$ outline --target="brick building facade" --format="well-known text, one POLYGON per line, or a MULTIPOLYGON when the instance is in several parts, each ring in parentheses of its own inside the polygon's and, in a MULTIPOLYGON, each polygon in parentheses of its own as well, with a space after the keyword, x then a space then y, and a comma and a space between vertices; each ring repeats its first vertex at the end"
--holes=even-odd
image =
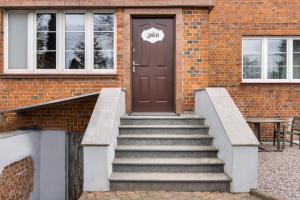
MULTIPOLYGON (((133 95, 132 53, 132 18, 147 18, 154 19, 160 17, 174 20, 174 81, 174 112, 179 113, 194 110, 194 94, 196 89, 211 87, 225 87, 233 98, 245 117, 288 117, 300 115, 300 81, 266 81, 248 82, 243 80, 243 39, 247 37, 257 38, 297 38, 300 34, 300 15, 297 9, 300 5, 299 0, 246 0, 242 1, 232 0, 192 0, 178 1, 143 0, 133 1, 129 0, 111 1, 84 0, 54 1, 47 0, 28 1, 22 0, 12 1, 0 0, 1 15, 0 22, 0 111, 10 110, 18 107, 31 105, 99 91, 103 88, 114 87, 120 87, 126 89, 126 105, 128 114, 134 110, 133 95), (57 12, 57 28, 49 32, 63 35, 60 29, 65 22, 62 16, 69 12, 79 10, 81 14, 85 11, 94 10, 101 13, 112 13, 116 21, 113 31, 115 44, 113 48, 114 58, 114 71, 109 73, 98 71, 77 73, 62 73, 65 68, 52 72, 43 72, 36 70, 37 64, 29 63, 24 73, 9 70, 7 44, 10 38, 7 33, 8 13, 16 10, 28 11, 28 20, 36 19, 39 12, 44 13, 57 12)), ((22 114, 6 113, 0 116, 0 132, 24 128, 36 127, 40 128, 66 130, 66 131, 83 133, 88 123, 96 101, 96 98, 88 98, 83 101, 23 112, 22 114)), ((13 191, 3 194, 3 192, 12 189, 5 186, 5 180, 10 174, 9 170, 25 165, 28 170, 18 184, 22 185, 23 178, 32 180, 32 164, 30 159, 25 159, 5 169, 0 177, 0 199, 13 191)), ((60 61, 62 54, 60 48, 66 49, 58 35, 57 50, 58 63, 63 64, 65 60, 60 61)), ((89 64, 95 64, 91 58, 94 54, 86 53, 85 67, 90 68, 89 64)), ((93 41, 92 36, 87 36, 85 49, 97 52, 87 41, 93 41)), ((22 195, 27 198, 32 184, 23 187, 22 195)), ((94 28, 85 26, 85 34, 92 32, 94 28)), ((35 56, 29 53, 28 60, 36 60, 35 56)), ((33 41, 28 35, 28 49, 33 41)), ((18 197, 5 197, 5 199, 18 199, 18 197)), ((36 28, 29 27, 28 32, 35 36, 30 30, 36 28)), ((270 132, 265 132, 264 137, 269 137, 270 132)), ((93 22, 86 20, 87 25, 93 22)), ((87 12, 87 16, 94 14, 87 12)))
MULTIPOLYGON (((168 9, 168 4, 147 1, 139 2, 145 7, 145 11, 134 2, 128 1, 121 1, 125 4, 117 2, 110 5, 95 1, 73 1, 63 2, 41 1, 31 2, 20 1, 22 6, 18 6, 14 3, 10 3, 5 1, 1 2, 2 7, 1 16, 1 27, 2 31, 1 38, 2 59, 0 59, 0 68, 3 72, 0 76, 1 100, 0 109, 4 110, 82 94, 98 91, 105 87, 121 87, 127 89, 127 112, 131 111, 131 80, 128 70, 128 61, 125 56, 129 53, 126 47, 126 26, 129 22, 124 13, 136 6, 142 10, 139 14, 150 14, 154 10, 153 5, 158 6, 157 10, 164 15, 177 15, 182 22, 177 26, 182 28, 181 37, 177 37, 178 44, 182 45, 181 52, 176 51, 176 55, 182 56, 179 60, 176 56, 176 63, 181 62, 176 72, 176 113, 193 110, 194 90, 207 87, 226 87, 243 113, 247 117, 270 117, 277 116, 286 117, 299 115, 299 103, 300 99, 298 83, 242 83, 242 41, 244 36, 295 36, 299 35, 298 15, 294 8, 298 6, 299 1, 289 1, 287 5, 280 1, 245 1, 241 2, 216 0, 218 1, 188 1, 182 5, 179 1, 173 1, 168 9), (106 7, 108 9, 117 8, 115 12, 116 19, 117 41, 116 55, 117 65, 117 72, 113 74, 71 74, 42 74, 30 73, 24 74, 4 73, 4 13, 9 9, 15 9, 26 8, 32 5, 44 9, 43 5, 61 9, 69 6, 78 9, 94 6, 98 8, 106 7), (177 11, 167 12, 172 9, 177 11)), ((1 121, 2 127, 9 127, 9 120, 5 122, 1 121)), ((57 127, 53 122, 53 128, 62 128, 61 124, 57 127)), ((17 128, 10 126, 9 130, 17 128)), ((11 116, 5 118, 12 120, 11 116)))
POLYGON ((10 200, 25 199, 29 199, 31 193, 33 189, 33 183, 34 165, 33 160, 31 157, 27 157, 20 161, 14 163, 4 168, 1 175, 0 176, 0 199, 10 200))

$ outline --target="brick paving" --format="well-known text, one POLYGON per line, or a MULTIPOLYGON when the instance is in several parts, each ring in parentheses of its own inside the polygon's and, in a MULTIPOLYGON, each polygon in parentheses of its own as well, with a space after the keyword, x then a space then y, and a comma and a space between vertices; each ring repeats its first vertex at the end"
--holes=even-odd
POLYGON ((259 200, 256 198, 251 196, 247 193, 238 194, 222 193, 197 192, 175 192, 155 191, 136 191, 132 192, 100 192, 88 193, 84 193, 79 200, 259 200))

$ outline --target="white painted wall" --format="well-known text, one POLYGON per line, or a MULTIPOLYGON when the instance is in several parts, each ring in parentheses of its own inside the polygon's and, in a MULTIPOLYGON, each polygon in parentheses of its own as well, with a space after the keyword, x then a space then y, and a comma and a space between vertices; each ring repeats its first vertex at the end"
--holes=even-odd
POLYGON ((84 191, 109 191, 109 177, 112 172, 112 163, 115 156, 115 150, 117 143, 117 136, 119 132, 120 119, 125 113, 125 92, 118 88, 106 88, 101 91, 90 121, 86 131, 82 142, 84 155, 84 191))
POLYGON ((65 154, 66 150, 65 146, 66 142, 66 133, 59 131, 43 131, 40 135, 40 195, 40 200, 65 200, 65 179, 66 175, 65 173, 66 169, 65 162, 65 154))
POLYGON ((210 133, 214 138, 214 144, 219 150, 218 157, 225 162, 225 171, 232 180, 230 190, 235 193, 242 192, 248 192, 253 188, 257 187, 258 154, 258 146, 259 144, 255 136, 230 96, 225 88, 210 88, 196 92, 195 105, 195 112, 199 115, 206 118, 206 123, 210 128, 210 133))
POLYGON ((30 200, 65 200, 65 140, 66 134, 61 131, 16 131, 5 134, 0 134, 0 175, 5 167, 11 164, 30 156, 34 159, 34 181, 33 190, 30 196, 30 200))
POLYGON ((39 195, 40 187, 39 189, 40 183, 40 153, 39 155, 40 149, 40 138, 38 132, 28 131, 17 131, 9 133, 0 135, 0 174, 2 173, 3 169, 7 166, 23 159, 29 156, 33 157, 34 163, 34 181, 33 190, 30 196, 30 200, 39 200, 40 194, 39 195))

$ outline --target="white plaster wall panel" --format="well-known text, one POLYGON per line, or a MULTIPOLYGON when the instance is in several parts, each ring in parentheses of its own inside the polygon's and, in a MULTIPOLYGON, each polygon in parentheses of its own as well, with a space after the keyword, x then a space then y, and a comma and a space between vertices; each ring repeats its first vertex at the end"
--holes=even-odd
POLYGON ((65 146, 66 142, 66 136, 65 132, 59 131, 43 131, 40 136, 40 195, 40 199, 45 200, 65 200, 65 184, 66 184, 65 180, 66 176, 65 172, 66 170, 65 161, 66 159, 65 154, 66 150, 65 146))

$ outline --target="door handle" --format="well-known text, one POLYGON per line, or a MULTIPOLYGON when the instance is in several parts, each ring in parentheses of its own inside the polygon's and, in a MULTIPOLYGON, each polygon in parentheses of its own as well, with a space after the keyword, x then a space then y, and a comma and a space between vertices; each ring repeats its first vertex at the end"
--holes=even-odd
POLYGON ((132 66, 133 64, 133 72, 135 72, 135 67, 140 66, 140 64, 135 63, 135 62, 134 60, 132 66))

